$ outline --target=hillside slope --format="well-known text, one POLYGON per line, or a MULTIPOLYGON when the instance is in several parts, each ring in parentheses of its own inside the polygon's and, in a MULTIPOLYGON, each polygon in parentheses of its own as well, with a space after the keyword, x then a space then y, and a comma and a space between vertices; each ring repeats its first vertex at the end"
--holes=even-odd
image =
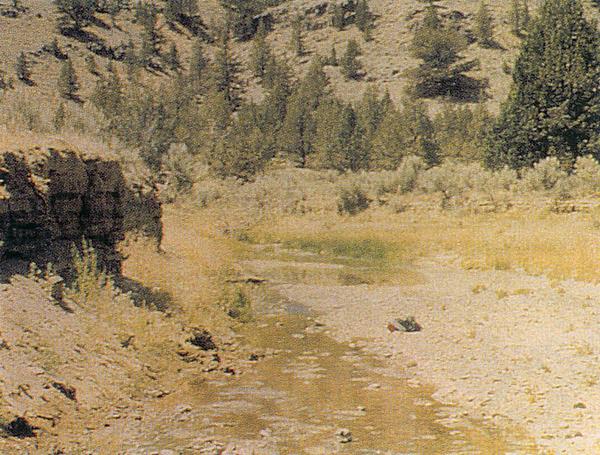
MULTIPOLYGON (((375 16, 375 27, 372 34, 373 40, 366 42, 355 26, 351 25, 340 31, 330 25, 330 13, 333 2, 305 0, 290 0, 270 10, 275 18, 274 27, 268 38, 276 53, 287 60, 297 77, 305 71, 311 58, 316 54, 327 56, 335 46, 338 56, 342 54, 349 39, 355 38, 364 52, 361 58, 366 74, 362 81, 345 82, 339 73, 339 69, 328 67, 329 76, 336 93, 343 98, 353 100, 360 96, 366 86, 371 83, 389 91, 393 99, 400 100, 407 83, 406 71, 415 66, 417 62, 409 55, 412 33, 422 16, 423 3, 416 0, 373 0, 368 3, 375 16), (303 33, 307 54, 297 59, 290 50, 291 18, 299 13, 304 17, 306 29, 303 33), (310 12, 315 3, 327 5, 328 11, 320 17, 310 12)), ((73 60, 81 86, 81 99, 87 100, 96 79, 86 68, 85 59, 94 54, 100 74, 104 72, 109 60, 89 39, 115 50, 131 41, 139 45, 141 28, 135 21, 133 10, 123 10, 113 23, 107 14, 97 14, 98 22, 87 27, 88 40, 64 36, 56 30, 56 9, 50 0, 24 0, 17 14, 0 15, 0 68, 15 81, 13 85, 16 92, 26 94, 28 99, 42 97, 52 108, 57 102, 56 82, 62 61, 48 52, 48 46, 56 39, 62 51, 73 60), (21 50, 25 53, 31 65, 33 83, 29 85, 16 81, 14 65, 21 50)), ((489 106, 495 111, 505 97, 512 78, 502 69, 514 61, 521 40, 510 32, 510 2, 491 2, 489 7, 494 17, 496 46, 490 49, 481 48, 476 42, 472 42, 465 53, 466 59, 478 58, 481 67, 470 75, 476 79, 489 81, 487 92, 489 106)), ((172 42, 176 44, 183 66, 187 66, 194 36, 182 27, 171 28, 160 13, 158 27, 163 42, 160 49, 165 53, 172 42)), ((469 36, 473 26, 473 17, 479 6, 478 0, 447 0, 440 3, 443 15, 450 19, 469 36)), ((213 0, 199 1, 200 16, 210 34, 223 16, 219 3, 213 0)), ((261 96, 256 81, 246 69, 242 75, 247 96, 261 96)), ((143 79, 151 85, 174 75, 169 71, 144 71, 143 79)), ((251 42, 235 42, 234 51, 244 64, 248 61, 251 42)), ((531 1, 529 6, 533 15, 541 2, 531 1)), ((587 2, 589 14, 596 17, 599 13, 587 2)), ((6 2, 0 2, 1 11, 10 10, 6 2)), ((212 54, 215 45, 207 44, 207 54, 212 54)), ((124 64, 117 61, 116 65, 124 72, 124 64)))

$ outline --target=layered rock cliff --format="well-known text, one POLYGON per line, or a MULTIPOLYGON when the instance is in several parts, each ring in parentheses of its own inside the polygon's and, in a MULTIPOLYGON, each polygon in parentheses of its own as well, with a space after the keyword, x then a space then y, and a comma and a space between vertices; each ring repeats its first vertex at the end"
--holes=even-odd
POLYGON ((119 269, 120 261, 116 249, 117 243, 123 239, 127 231, 137 231, 154 238, 159 242, 162 234, 160 205, 152 189, 142 184, 129 182, 125 178, 118 161, 88 156, 71 150, 48 147, 37 147, 27 150, 0 152, 0 258, 16 257, 41 263, 59 261, 67 255, 72 244, 84 238, 90 240, 101 253, 110 269, 119 269))

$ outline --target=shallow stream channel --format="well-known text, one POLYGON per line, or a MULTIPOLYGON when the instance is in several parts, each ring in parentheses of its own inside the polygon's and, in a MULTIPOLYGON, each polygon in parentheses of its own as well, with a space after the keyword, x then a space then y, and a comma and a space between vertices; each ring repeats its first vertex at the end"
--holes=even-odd
MULTIPOLYGON (((237 441, 240 448, 248 446, 248 453, 317 454, 347 453, 353 454, 474 454, 537 453, 530 439, 517 429, 499 429, 461 415, 455 407, 440 403, 432 398, 433 388, 413 382, 401 372, 394 374, 386 366, 386 359, 362 348, 368 340, 346 343, 335 341, 312 308, 285 299, 277 292, 277 286, 297 283, 332 286, 378 286, 376 270, 341 258, 327 258, 296 251, 263 248, 243 264, 245 273, 265 281, 254 287, 254 308, 256 321, 241 330, 242 341, 269 355, 257 359, 255 367, 229 380, 202 383, 204 410, 216 439, 223 441, 237 441)), ((386 280, 393 275, 395 284, 407 285, 419 279, 418 275, 407 270, 398 270, 393 274, 387 273, 386 280)))

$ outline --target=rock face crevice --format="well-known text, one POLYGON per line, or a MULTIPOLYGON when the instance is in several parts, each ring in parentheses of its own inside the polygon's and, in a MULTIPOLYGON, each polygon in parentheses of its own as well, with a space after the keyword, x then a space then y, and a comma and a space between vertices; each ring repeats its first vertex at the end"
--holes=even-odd
POLYGON ((116 250, 117 243, 125 238, 126 231, 135 231, 154 238, 159 242, 162 235, 161 208, 152 189, 140 183, 128 183, 117 161, 85 156, 74 151, 38 147, 25 151, 0 152, 0 258, 15 257, 43 263, 67 257, 72 244, 80 242, 84 238, 91 241, 100 253, 107 267, 114 271, 120 269, 120 258, 116 250))

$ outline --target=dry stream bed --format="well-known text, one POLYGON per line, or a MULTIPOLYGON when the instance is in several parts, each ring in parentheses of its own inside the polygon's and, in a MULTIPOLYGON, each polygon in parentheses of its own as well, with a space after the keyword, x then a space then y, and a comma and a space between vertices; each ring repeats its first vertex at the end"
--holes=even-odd
MULTIPOLYGON (((303 453, 324 454, 337 453, 450 454, 483 453, 538 453, 532 439, 511 422, 494 422, 466 413, 463 409, 434 398, 436 389, 417 379, 412 363, 402 365, 404 359, 388 345, 382 346, 381 335, 400 343, 403 337, 427 337, 427 330, 414 334, 373 331, 371 323, 373 307, 355 307, 354 301, 367 293, 390 288, 381 284, 374 285, 376 270, 341 259, 324 262, 318 255, 260 247, 251 258, 243 263, 245 271, 266 278, 266 283, 254 287, 256 321, 240 331, 240 341, 256 348, 255 367, 227 379, 212 379, 190 387, 187 404, 171 403, 181 407, 182 414, 179 432, 171 432, 172 442, 164 447, 182 447, 190 432, 202 427, 202 447, 212 440, 227 453, 303 453), (338 294, 348 293, 355 297, 345 298, 338 294)), ((396 289, 407 289, 426 280, 425 276, 404 270, 395 272, 396 289)), ((385 315, 389 308, 382 307, 381 329, 385 329, 385 315)))

